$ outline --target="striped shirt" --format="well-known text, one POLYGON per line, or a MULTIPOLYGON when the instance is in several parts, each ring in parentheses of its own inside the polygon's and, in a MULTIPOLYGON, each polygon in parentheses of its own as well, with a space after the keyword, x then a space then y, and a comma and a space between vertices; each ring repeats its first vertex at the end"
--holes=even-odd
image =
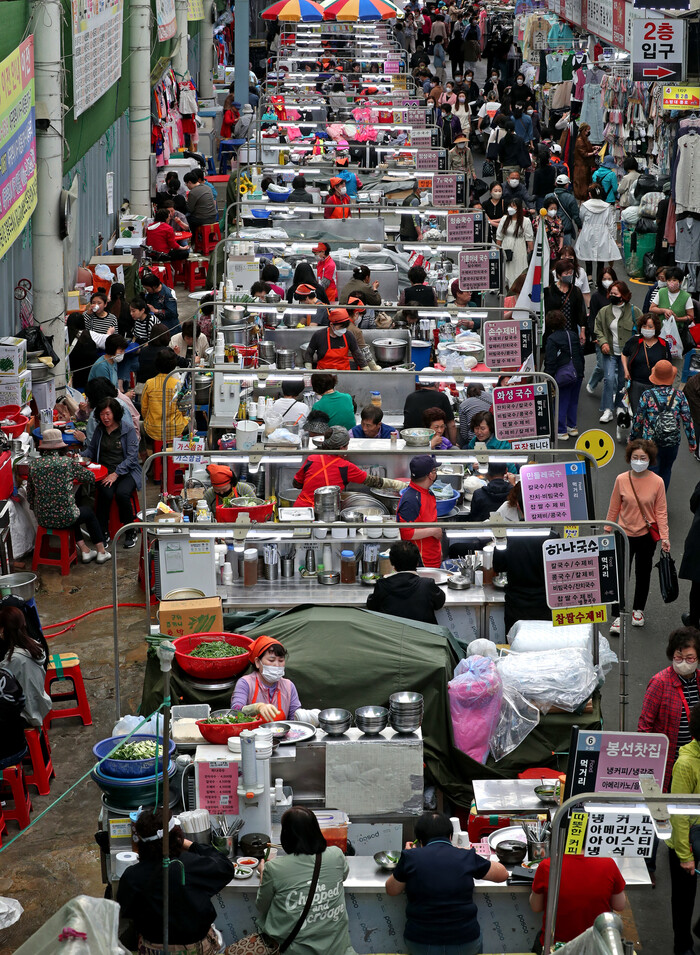
POLYGON ((151 328, 158 323, 158 319, 149 311, 143 319, 138 319, 134 322, 133 331, 133 339, 141 344, 147 344, 151 328))
POLYGON ((687 706, 687 712, 685 706, 682 707, 680 725, 677 744, 676 759, 680 747, 686 745, 692 741, 687 713, 691 712, 694 706, 700 704, 700 695, 695 674, 686 679, 680 677, 683 692, 687 706))
POLYGON ((88 330, 102 335, 106 335, 110 329, 116 327, 116 321, 115 316, 108 312, 105 312, 104 316, 99 316, 90 310, 85 311, 85 319, 88 330))

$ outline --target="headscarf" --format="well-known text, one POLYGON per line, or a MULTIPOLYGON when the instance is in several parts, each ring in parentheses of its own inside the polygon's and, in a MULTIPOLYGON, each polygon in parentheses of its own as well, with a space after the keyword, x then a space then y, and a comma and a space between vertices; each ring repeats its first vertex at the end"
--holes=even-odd
POLYGON ((350 439, 350 433, 345 427, 339 426, 332 426, 327 433, 321 446, 322 450, 338 450, 347 446, 350 439))

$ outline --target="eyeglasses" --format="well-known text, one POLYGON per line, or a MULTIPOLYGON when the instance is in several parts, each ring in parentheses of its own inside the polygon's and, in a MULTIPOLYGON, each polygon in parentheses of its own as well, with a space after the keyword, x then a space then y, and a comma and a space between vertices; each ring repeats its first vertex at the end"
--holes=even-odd
POLYGON ((684 656, 680 654, 676 653, 673 656, 673 660, 676 662, 681 662, 681 661, 689 663, 696 663, 698 659, 697 656, 684 656))

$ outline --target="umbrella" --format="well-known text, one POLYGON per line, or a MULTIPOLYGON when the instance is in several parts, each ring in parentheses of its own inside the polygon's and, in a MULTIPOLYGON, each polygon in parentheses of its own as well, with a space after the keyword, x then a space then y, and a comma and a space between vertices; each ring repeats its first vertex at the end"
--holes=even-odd
POLYGON ((323 16, 325 20, 350 21, 371 21, 395 18, 398 12, 395 6, 382 0, 336 0, 325 8, 323 16))
POLYGON ((313 0, 279 0, 261 13, 262 19, 298 22, 319 22, 323 20, 323 8, 313 0))

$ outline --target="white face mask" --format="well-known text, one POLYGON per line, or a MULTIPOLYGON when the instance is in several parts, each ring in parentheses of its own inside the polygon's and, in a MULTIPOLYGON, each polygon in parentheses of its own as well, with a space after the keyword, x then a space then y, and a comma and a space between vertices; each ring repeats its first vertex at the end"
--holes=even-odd
POLYGON ((555 218, 557 214, 557 210, 555 209, 551 209, 547 211, 547 212, 548 217, 555 218))
POLYGON ((683 660, 684 661, 677 661, 673 660, 672 665, 674 670, 680 677, 689 677, 696 671, 698 664, 697 662, 693 663, 683 660))
POLYGON ((534 110, 532 109, 528 109, 527 112, 527 114, 531 116, 532 115, 534 114, 534 110))
POLYGON ((632 459, 630 463, 632 470, 637 473, 641 473, 645 471, 649 466, 649 461, 647 460, 632 459))
POLYGON ((491 194, 491 197, 494 202, 498 202, 500 201, 502 197, 502 193, 500 192, 495 192, 491 194))
POLYGON ((508 183, 510 187, 514 189, 518 187, 520 183, 520 179, 509 179, 508 183))
POLYGON ((279 667, 278 666, 264 665, 263 664, 261 673, 265 680, 270 683, 277 683, 284 675, 285 669, 284 665, 279 667))
POLYGON ((460 96, 459 98, 459 102, 462 103, 466 102, 466 97, 464 96, 460 96))
POLYGON ((659 280, 658 283, 657 282, 659 288, 666 287, 667 285, 666 281, 659 280))
POLYGON ((344 196, 346 193, 347 192, 346 187, 340 187, 338 191, 339 193, 339 195, 344 196))
POLYGON ((609 279, 604 279, 601 284, 605 289, 609 289, 612 285, 613 281, 609 279))
POLYGON ((653 329, 646 328, 642 328, 641 333, 644 338, 649 339, 656 337, 656 330, 652 328, 653 329))
POLYGON ((347 331, 349 325, 343 325, 341 326, 335 325, 332 330, 335 336, 340 337, 347 331))
POLYGON ((124 353, 119 353, 121 354, 115 354, 114 359, 115 362, 118 363, 122 361, 124 357, 124 353))
POLYGON ((517 81, 517 85, 521 86, 524 84, 524 80, 522 79, 518 79, 517 81))
POLYGON ((508 215, 513 216, 517 213, 517 208, 510 205, 507 209, 508 215))

